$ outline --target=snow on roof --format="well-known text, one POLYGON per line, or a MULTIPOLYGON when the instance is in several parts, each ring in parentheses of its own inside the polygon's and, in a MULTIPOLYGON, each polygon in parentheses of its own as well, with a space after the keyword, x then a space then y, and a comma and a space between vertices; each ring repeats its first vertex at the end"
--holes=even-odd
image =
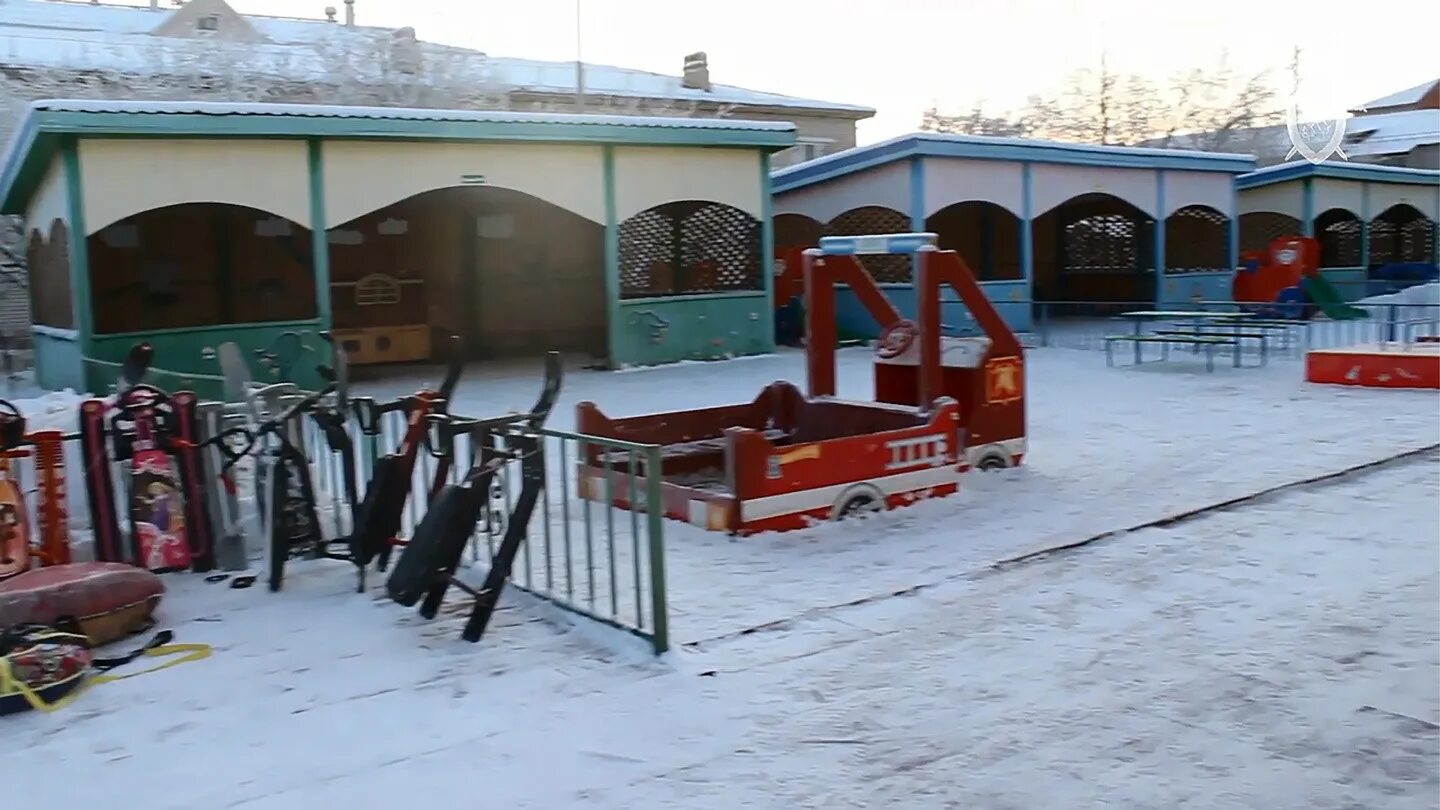
POLYGON ((584 124, 597 124, 619 126, 769 132, 795 132, 795 126, 792 122, 732 119, 565 114, 534 112, 464 110, 235 102, 102 100, 49 99, 32 102, 29 106, 31 113, 46 111, 54 112, 111 113, 168 115, 271 116, 451 122, 584 124))
POLYGON ((1432 79, 1412 87, 1366 102, 1355 110, 1375 110, 1416 103, 1438 83, 1440 83, 1440 79, 1432 79))
MULTIPOLYGON (((270 43, 235 43, 212 39, 151 36, 173 10, 44 0, 0 0, 0 64, 41 68, 168 74, 172 73, 252 75, 282 79, 315 80, 344 76, 353 80, 383 82, 392 78, 388 56, 395 29, 345 25, 321 20, 245 15, 247 19, 270 43)), ((870 117, 874 108, 773 94, 717 84, 709 91, 683 87, 680 77, 611 66, 586 64, 585 83, 588 92, 599 95, 822 110, 870 117)), ((477 50, 419 42, 427 66, 425 79, 547 93, 573 93, 574 63, 489 56, 477 50)))
POLYGON ((1345 139, 1342 147, 1347 154, 1353 156, 1403 154, 1418 146, 1440 143, 1440 110, 1422 109, 1397 112, 1357 116, 1347 120, 1345 139))

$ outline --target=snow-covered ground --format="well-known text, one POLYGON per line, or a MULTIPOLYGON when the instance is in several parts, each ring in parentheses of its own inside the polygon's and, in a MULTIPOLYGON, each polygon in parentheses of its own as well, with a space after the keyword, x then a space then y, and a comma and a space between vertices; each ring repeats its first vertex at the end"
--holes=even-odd
MULTIPOLYGON (((617 632, 555 623, 524 598, 510 599, 481 645, 458 642, 458 617, 427 624, 375 594, 355 595, 348 567, 299 564, 278 596, 175 576, 161 618, 185 640, 213 643, 214 658, 99 688, 63 712, 6 719, 12 768, 95 774, 56 787, 63 802, 144 795, 144 807, 371 807, 413 794, 466 806, 489 800, 515 807, 1189 807, 1435 807, 1440 536, 1435 455, 1164 528, 1129 533, 1082 550, 996 572, 995 561, 1440 443, 1440 406, 1434 393, 1307 386, 1295 361, 1206 373, 1200 360, 1108 369, 1099 353, 1046 348, 1028 353, 1030 451, 1025 468, 968 478, 963 494, 845 525, 739 540, 666 523, 674 653, 656 662, 617 632)), ((803 379, 801 354, 615 373, 571 371, 552 426, 571 427, 574 403, 589 398, 614 415, 746 400, 772 379, 803 379)), ((527 407, 539 389, 538 364, 480 369, 462 384, 452 411, 477 415, 527 407)), ((841 352, 841 395, 870 396, 868 352, 841 352)), ((380 395, 412 391, 427 374, 363 386, 380 395)))

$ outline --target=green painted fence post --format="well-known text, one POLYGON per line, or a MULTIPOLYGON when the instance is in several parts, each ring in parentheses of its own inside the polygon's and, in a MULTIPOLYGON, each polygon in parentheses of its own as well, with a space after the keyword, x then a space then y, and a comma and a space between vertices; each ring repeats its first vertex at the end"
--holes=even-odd
POLYGON ((651 588, 652 642, 655 654, 661 654, 669 650, 664 537, 663 524, 664 518, 663 497, 661 481, 662 461, 662 447, 653 446, 646 449, 646 514, 648 526, 651 588))

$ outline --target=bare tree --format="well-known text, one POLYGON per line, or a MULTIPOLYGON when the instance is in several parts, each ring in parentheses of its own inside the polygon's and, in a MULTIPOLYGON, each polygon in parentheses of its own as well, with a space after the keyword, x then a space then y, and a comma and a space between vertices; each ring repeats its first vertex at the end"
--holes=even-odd
POLYGON ((1030 133, 1031 126, 1027 120, 1011 118, 1003 115, 990 115, 986 113, 983 102, 978 102, 968 113, 949 115, 940 113, 937 107, 933 106, 924 112, 920 127, 920 131, 940 133, 1008 137, 1022 137, 1030 133))
POLYGON ((1057 91, 1032 95, 1023 109, 1002 115, 986 115, 979 105, 968 115, 944 116, 931 107, 922 117, 921 130, 978 134, 1017 134, 1052 140, 1109 145, 1146 145, 1214 151, 1263 152, 1264 127, 1280 121, 1281 113, 1268 70, 1244 75, 1234 69, 1224 54, 1216 66, 1183 71, 1162 86, 1141 75, 1116 72, 1104 54, 1097 68, 1077 70, 1066 76, 1057 91))
POLYGON ((1192 69, 1176 77, 1172 85, 1172 101, 1166 114, 1164 134, 1158 145, 1167 147, 1176 146, 1207 151, 1250 151, 1256 146, 1253 142, 1256 129, 1280 122, 1281 115, 1276 92, 1267 70, 1244 76, 1230 66, 1227 54, 1222 54, 1218 64, 1210 69, 1192 69))

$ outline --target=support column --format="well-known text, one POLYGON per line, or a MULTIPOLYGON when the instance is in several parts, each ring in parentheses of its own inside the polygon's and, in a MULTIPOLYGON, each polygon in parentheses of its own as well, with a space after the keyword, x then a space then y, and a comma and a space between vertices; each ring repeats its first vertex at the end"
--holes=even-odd
POLYGON ((1308 237, 1314 237, 1314 190, 1312 177, 1304 177, 1302 181, 1302 235, 1308 237))
MULTIPOLYGON (((94 304, 91 297, 89 264, 83 198, 83 178, 76 136, 64 136, 60 146, 67 196, 67 229, 72 315, 72 322, 77 335, 83 365, 92 357, 94 304)), ((85 384, 89 385, 89 368, 81 366, 85 384)))
POLYGON ((317 139, 309 139, 307 143, 312 244, 312 274, 315 287, 317 319, 321 330, 332 329, 332 302, 326 217, 322 143, 317 139))
POLYGON ((1166 191, 1164 170, 1156 170, 1156 206, 1155 223, 1153 229, 1153 255, 1155 286, 1153 298, 1157 308, 1161 308, 1164 301, 1165 292, 1166 246, 1166 191))
POLYGON ((770 153, 760 150, 759 157, 761 208, 760 237, 760 266, 763 275, 764 307, 761 329, 763 351, 772 353, 775 349, 775 258, 773 226, 773 199, 770 174, 770 153))
MULTIPOLYGON (((909 188, 910 196, 909 203, 910 227, 912 232, 925 232, 925 182, 923 158, 919 156, 909 158, 909 188)), ((910 262, 911 266, 911 288, 915 290, 919 280, 920 263, 918 255, 912 254, 910 262)))
POLYGON ((1361 210, 1359 214, 1361 221, 1360 256, 1360 265, 1365 271, 1367 280, 1370 263, 1370 191, 1371 187, 1368 182, 1361 182, 1361 210))
POLYGON ((1232 182, 1231 187, 1232 189, 1227 234, 1227 252, 1229 271, 1227 283, 1227 291, 1233 290, 1233 282, 1234 276, 1238 271, 1240 244, 1239 202, 1238 191, 1232 182))
POLYGON ((602 149, 602 167, 605 219, 604 250, 604 265, 607 320, 607 365, 611 368, 618 368, 617 356, 620 349, 621 326, 619 251, 619 225, 617 221, 615 185, 616 179, 613 146, 605 145, 602 149))
POLYGON ((1020 245, 1019 244, 1022 278, 1026 284, 1026 293, 1033 305, 1035 296, 1033 242, 1032 164, 1026 161, 1022 166, 1022 208, 1019 231, 1020 245))

